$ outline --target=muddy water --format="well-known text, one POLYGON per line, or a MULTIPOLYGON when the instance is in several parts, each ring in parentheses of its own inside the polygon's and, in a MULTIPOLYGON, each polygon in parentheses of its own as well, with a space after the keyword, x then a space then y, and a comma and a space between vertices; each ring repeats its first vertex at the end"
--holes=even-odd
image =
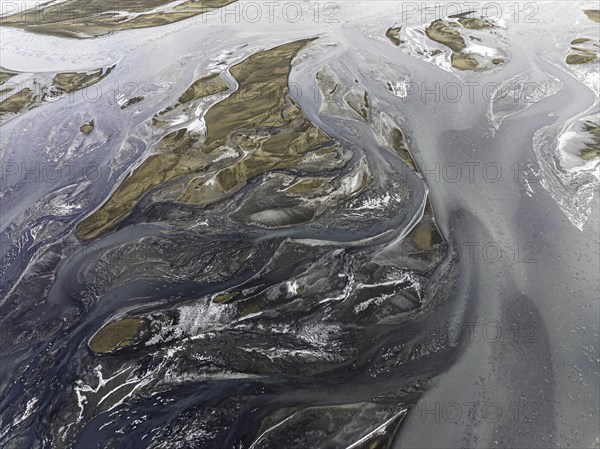
POLYGON ((474 448, 505 447, 592 447, 598 436, 598 241, 597 160, 570 171, 557 166, 556 137, 565 122, 598 106, 598 64, 573 68, 564 63, 572 39, 591 32, 581 3, 540 4, 533 21, 516 20, 509 8, 497 22, 510 43, 510 57, 502 66, 475 72, 452 69, 449 50, 419 34, 437 14, 404 16, 401 2, 349 2, 329 11, 323 3, 318 21, 307 7, 298 23, 285 20, 281 11, 256 23, 217 11, 161 27, 124 31, 83 41, 2 28, 2 67, 24 73, 16 81, 67 71, 84 71, 117 65, 94 89, 63 96, 17 116, 2 126, 2 328, 1 439, 3 447, 365 447, 474 448), (152 117, 174 103, 194 80, 218 71, 233 91, 239 86, 227 69, 252 55, 288 42, 315 37, 292 61, 289 92, 308 120, 335 141, 339 149, 336 168, 291 167, 253 178, 234 194, 206 208, 176 202, 171 185, 143 197, 113 232, 84 243, 75 236, 75 227, 113 194, 122 181, 152 153, 166 133, 195 122, 222 96, 194 102, 164 129, 152 125, 152 117), (154 323, 141 344, 94 355, 87 342, 107 323, 134 315, 154 323), (336 191, 306 193, 299 199, 285 193, 290 184, 310 176, 329 177, 336 191), (433 228, 430 247, 415 249, 412 229, 428 217, 427 197, 444 243, 433 228), (420 175, 413 171, 392 148, 391 129, 401 128, 420 175), (504 85, 520 92, 514 100, 489 106, 495 88, 504 85), (385 36, 386 29, 402 24, 404 45, 394 46, 385 36), (336 93, 319 86, 319 73, 336 81, 336 93), (354 174, 367 166, 369 182, 362 188, 354 174), (92 119, 95 129, 83 138, 79 126, 92 119), (534 93, 519 91, 518 79, 530 81, 534 93), (356 112, 365 97, 369 93, 365 115, 356 112), (442 55, 428 57, 430 49, 443 49, 442 55), (144 100, 121 108, 135 96, 144 100), (536 148, 536 136, 548 137, 536 148))

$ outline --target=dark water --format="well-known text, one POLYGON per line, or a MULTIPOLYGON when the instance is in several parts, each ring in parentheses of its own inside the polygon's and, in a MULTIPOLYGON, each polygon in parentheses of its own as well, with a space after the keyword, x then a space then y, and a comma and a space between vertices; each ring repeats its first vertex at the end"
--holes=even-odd
MULTIPOLYGON (((577 4, 539 5, 537 24, 506 18, 501 30, 510 44, 506 66, 474 72, 455 72, 441 59, 426 60, 418 52, 427 40, 416 31, 424 22, 419 15, 403 20, 401 3, 375 1, 369 8, 352 1, 335 10, 340 22, 313 21, 233 22, 211 15, 209 29, 201 17, 155 29, 128 31, 83 41, 3 29, 3 66, 43 78, 47 73, 118 64, 110 76, 98 84, 105 94, 96 103, 77 95, 44 104, 2 125, 1 280, 0 446, 10 448, 49 447, 332 448, 474 448, 595 447, 598 443, 599 228, 596 162, 570 170, 561 166, 555 135, 573 118, 598 108, 598 64, 574 69, 563 64, 569 41, 583 33, 597 38, 577 4), (292 40, 320 36, 296 57, 289 80, 290 91, 308 119, 330 136, 350 157, 344 167, 334 171, 340 189, 301 206, 316 211, 310 221, 272 228, 254 224, 250 213, 287 207, 286 199, 278 194, 281 179, 307 174, 298 169, 282 169, 254 178, 236 194, 203 209, 146 196, 115 231, 88 243, 76 238, 75 225, 99 206, 166 132, 151 125, 153 115, 173 103, 192 81, 209 72, 222 59, 228 67, 261 50, 292 40), (145 342, 107 354, 96 354, 89 340, 108 322, 131 316, 144 318, 154 326, 145 342), (332 74, 347 98, 369 92, 369 116, 364 120, 342 101, 326 102, 317 81, 317 72, 332 74), (401 127, 420 175, 394 151, 389 132, 401 127), (385 37, 387 27, 402 23, 410 45, 395 48, 385 37), (369 186, 357 194, 343 194, 360 168, 368 167, 369 186), (516 98, 490 105, 490 86, 520 91, 516 98), (121 110, 117 98, 141 94, 145 101, 121 110), (95 131, 82 140, 79 125, 93 117, 95 131), (524 80, 535 86, 534 95, 524 97, 518 84, 524 80), (419 229, 431 230, 431 244, 419 246, 419 229), (229 304, 214 301, 224 292, 237 293, 229 304), (459 100, 449 98, 449 86, 463 92, 459 100), (551 28, 557 48, 548 47, 546 35, 551 28), (49 59, 26 54, 34 46, 49 59)), ((181 119, 188 124, 212 105, 208 99, 181 119)), ((222 75, 233 86, 230 73, 222 75)))

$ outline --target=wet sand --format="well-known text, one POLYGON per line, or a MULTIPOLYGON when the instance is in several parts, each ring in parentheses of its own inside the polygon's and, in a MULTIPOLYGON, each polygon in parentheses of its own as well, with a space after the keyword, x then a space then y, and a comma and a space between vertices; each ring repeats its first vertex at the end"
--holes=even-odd
MULTIPOLYGON (((487 56, 485 65, 457 67, 453 48, 426 36, 434 18, 402 17, 401 3, 343 3, 333 21, 228 21, 216 12, 153 28, 127 30, 83 40, 2 27, 3 73, 26 72, 50 86, 58 73, 92 73, 99 68, 115 67, 88 87, 71 89, 72 75, 57 80, 67 94, 16 115, 2 126, 2 264, 0 397, 3 447, 160 447, 243 445, 249 447, 518 448, 593 447, 598 437, 599 236, 597 157, 582 157, 582 147, 594 149, 593 132, 570 124, 598 113, 597 62, 567 64, 573 39, 598 37, 589 4, 540 4, 537 24, 512 21, 508 10, 487 42, 474 40, 457 51, 487 56), (193 155, 171 176, 162 157, 177 146, 193 155), (118 214, 106 207, 130 183, 136 199, 118 214), (538 89, 526 97, 505 95, 501 87, 516 93, 529 81, 538 89), (277 83, 270 96, 249 95, 262 84, 277 83), (197 164, 210 158, 216 168, 207 178, 197 164), (294 147, 289 141, 306 134, 313 136, 294 147), (457 101, 446 89, 450 86, 463 94, 457 101), (557 46, 548 49, 548 32, 554 36, 557 46), (257 156, 282 157, 281 165, 257 156), (82 95, 100 91, 97 102, 82 95), (285 57, 268 58, 286 47, 285 57)), ((459 16, 439 18, 460 23, 458 30, 489 33, 486 23, 459 16)))

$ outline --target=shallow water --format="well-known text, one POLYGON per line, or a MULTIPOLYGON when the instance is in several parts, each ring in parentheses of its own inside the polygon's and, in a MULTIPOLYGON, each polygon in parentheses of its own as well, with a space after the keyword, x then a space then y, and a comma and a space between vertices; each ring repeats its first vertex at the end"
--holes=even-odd
MULTIPOLYGON (((25 72, 6 82, 48 85, 55 73, 116 67, 92 87, 51 98, 3 123, 1 132, 2 186, 0 193, 1 282, 0 445, 4 447, 139 447, 504 448, 596 447, 599 441, 599 269, 598 158, 582 161, 570 124, 580 116, 598 120, 599 62, 578 66, 565 64, 571 41, 579 37, 600 38, 596 24, 581 11, 594 3, 553 2, 518 4, 501 3, 502 16, 487 11, 499 34, 470 50, 505 55, 504 64, 475 71, 456 70, 450 63, 450 49, 427 38, 423 30, 433 20, 457 13, 454 6, 421 9, 405 2, 302 2, 297 22, 282 5, 254 20, 250 3, 244 2, 165 26, 122 31, 90 39, 64 38, 1 26, 2 68, 25 72), (293 58, 288 82, 289 94, 307 119, 337 144, 335 161, 317 158, 318 148, 307 160, 264 171, 217 201, 201 207, 178 200, 181 186, 202 175, 201 185, 213 186, 213 172, 187 174, 144 194, 109 233, 82 242, 75 228, 109 199, 126 177, 160 149, 157 142, 182 126, 195 131, 200 149, 212 127, 203 120, 207 110, 240 88, 229 69, 254 54, 289 42, 316 37, 293 58), (151 330, 111 354, 94 354, 88 343, 105 324, 127 317, 142 317, 151 330), (163 127, 152 124, 157 113, 176 103, 193 81, 218 72, 230 90, 185 102, 163 127), (394 128, 401 129, 417 171, 392 146, 394 128), (296 182, 317 177, 330 189, 290 189, 296 182), (402 25, 398 47, 385 36, 388 28, 402 25), (95 129, 84 135, 79 127, 93 119, 95 129)), ((276 131, 259 120, 235 131, 247 139, 225 144, 240 154, 256 151, 250 143, 276 131)), ((230 160, 224 157, 210 162, 216 171, 230 160)), ((285 114, 292 109, 290 96, 281 98, 285 114)))

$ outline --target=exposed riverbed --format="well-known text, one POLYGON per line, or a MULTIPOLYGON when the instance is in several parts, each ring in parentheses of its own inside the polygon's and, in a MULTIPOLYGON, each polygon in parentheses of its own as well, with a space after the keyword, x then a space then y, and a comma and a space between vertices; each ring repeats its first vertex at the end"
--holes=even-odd
POLYGON ((182 447, 199 448, 591 448, 600 445, 599 330, 599 96, 598 25, 593 2, 553 2, 518 4, 500 3, 503 11, 434 6, 379 1, 334 3, 308 2, 297 6, 263 7, 259 18, 248 2, 198 4, 153 2, 151 8, 112 12, 89 28, 86 20, 26 25, 13 17, 1 27, 0 144, 1 158, 0 446, 8 448, 182 447))

